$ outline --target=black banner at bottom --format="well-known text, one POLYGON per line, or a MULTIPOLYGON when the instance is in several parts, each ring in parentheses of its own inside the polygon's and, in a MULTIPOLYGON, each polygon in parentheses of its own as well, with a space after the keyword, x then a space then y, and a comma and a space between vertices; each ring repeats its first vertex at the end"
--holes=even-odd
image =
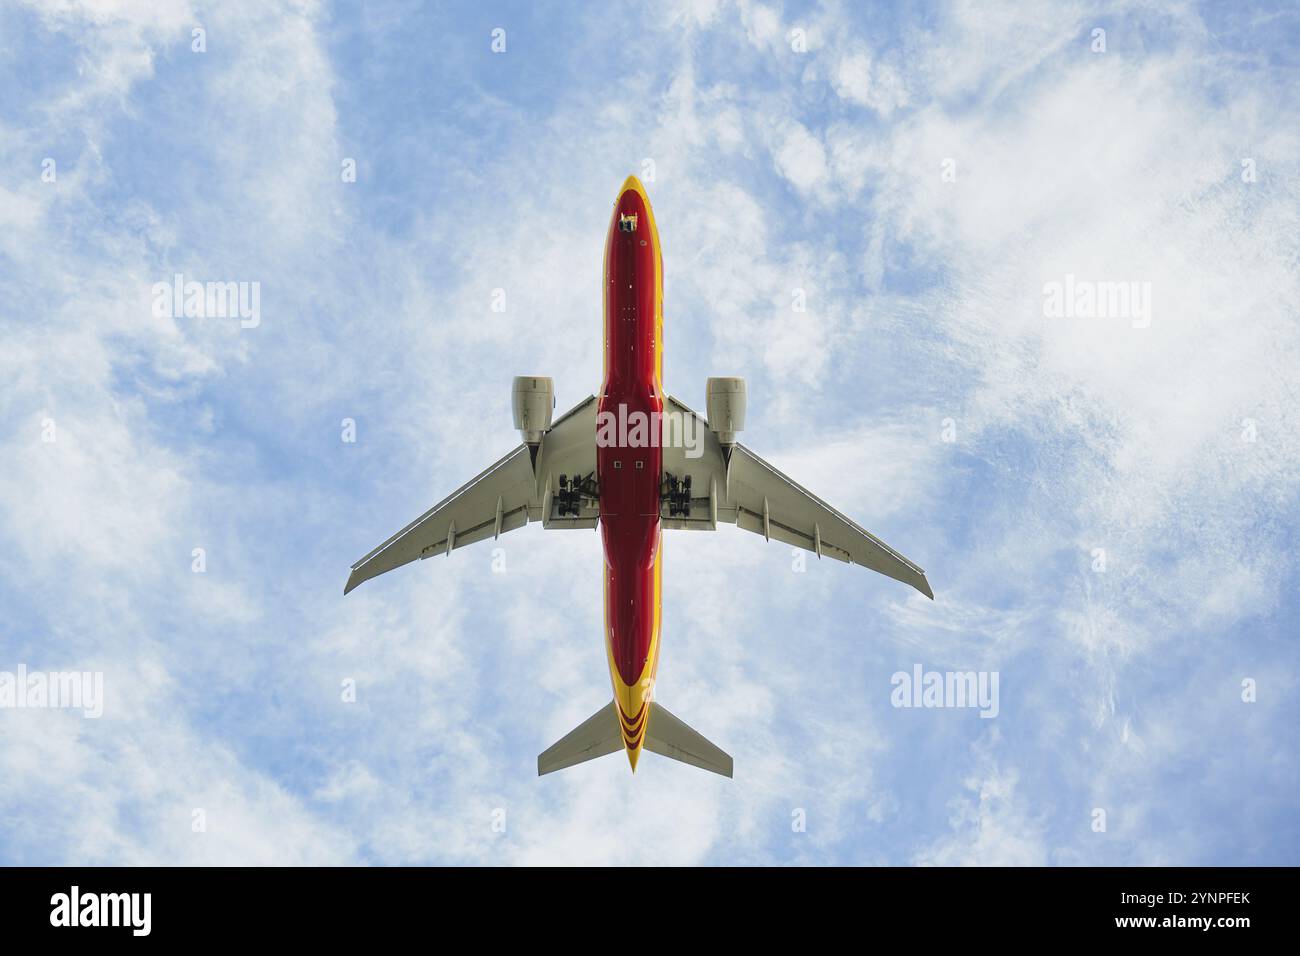
POLYGON ((12 868, 0 870, 0 910, 6 941, 56 942, 61 935, 80 944, 153 940, 211 943, 290 940, 297 944, 367 942, 399 933, 438 942, 486 932, 489 939, 629 941, 632 930, 660 943, 689 927, 694 945, 708 937, 731 942, 780 930, 806 933, 810 940, 847 930, 878 940, 898 936, 919 945, 952 940, 1124 939, 1180 945, 1197 939, 1223 946, 1280 935, 1287 923, 1293 870, 1276 868, 1100 869, 754 869, 514 870, 487 869, 12 868))

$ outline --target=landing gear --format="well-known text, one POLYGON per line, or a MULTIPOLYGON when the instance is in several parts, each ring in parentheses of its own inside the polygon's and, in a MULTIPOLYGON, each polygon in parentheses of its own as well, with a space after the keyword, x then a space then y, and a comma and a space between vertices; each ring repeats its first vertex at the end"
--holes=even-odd
POLYGON ((588 480, 576 475, 571 478, 562 473, 559 477, 559 491, 556 497, 557 506, 557 517, 573 516, 578 517, 581 511, 581 504, 584 493, 592 494, 593 489, 588 487, 588 480))
POLYGON ((571 482, 566 474, 560 474, 559 479, 559 490, 556 497, 557 507, 557 514, 560 518, 569 515, 578 516, 580 493, 575 486, 577 482, 571 482))
POLYGON ((664 500, 668 503, 669 517, 689 517, 691 505, 691 494, 692 480, 689 475, 679 480, 676 476, 670 474, 665 477, 665 483, 662 495, 664 500))

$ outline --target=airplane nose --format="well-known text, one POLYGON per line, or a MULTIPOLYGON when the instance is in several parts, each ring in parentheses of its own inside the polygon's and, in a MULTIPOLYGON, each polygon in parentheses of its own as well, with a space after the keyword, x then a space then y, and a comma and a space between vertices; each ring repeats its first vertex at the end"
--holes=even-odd
POLYGON ((638 178, 634 175, 629 175, 620 189, 620 193, 626 192, 630 190, 640 193, 644 193, 644 189, 638 178))

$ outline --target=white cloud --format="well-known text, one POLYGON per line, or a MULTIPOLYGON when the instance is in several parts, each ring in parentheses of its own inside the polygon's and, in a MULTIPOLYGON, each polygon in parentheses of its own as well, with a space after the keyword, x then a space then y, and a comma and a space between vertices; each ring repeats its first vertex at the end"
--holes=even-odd
POLYGON ((825 151, 820 140, 802 125, 796 122, 789 125, 782 138, 782 143, 776 154, 776 166, 780 173, 802 192, 810 191, 818 185, 826 175, 826 160, 825 151))
POLYGON ((1043 866, 1052 862, 1045 848, 1040 824, 1035 820, 1036 810, 1017 792, 1019 776, 1013 771, 1002 771, 993 766, 985 776, 972 776, 963 783, 968 795, 952 800, 950 824, 954 833, 919 852, 913 862, 921 865, 946 866, 1043 866))
POLYGON ((873 62, 871 54, 863 48, 855 48, 841 56, 835 71, 833 80, 836 93, 841 97, 862 106, 866 106, 886 117, 909 102, 902 74, 890 64, 873 62))

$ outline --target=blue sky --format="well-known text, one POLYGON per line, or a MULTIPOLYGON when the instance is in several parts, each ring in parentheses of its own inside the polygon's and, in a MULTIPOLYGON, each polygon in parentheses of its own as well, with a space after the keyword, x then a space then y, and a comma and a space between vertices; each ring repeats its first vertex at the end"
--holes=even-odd
POLYGON ((7 863, 432 863, 1297 864, 1297 642, 1300 335, 1299 18, 1283 4, 858 5, 671 2, 660 4, 167 4, 68 1, 0 7, 0 609, 0 671, 102 671, 104 716, 63 709, 0 709, 0 861, 7 863), (599 387, 601 249, 611 201, 629 172, 646 182, 664 243, 667 388, 699 409, 708 375, 744 375, 750 388, 746 444, 926 568, 935 603, 891 580, 828 561, 797 572, 789 549, 724 526, 716 535, 668 535, 659 699, 735 757, 734 781, 649 756, 634 777, 616 756, 536 779, 535 755, 607 701, 597 535, 523 529, 503 539, 504 574, 483 545, 397 571, 341 596, 350 563, 516 444, 508 401, 513 374, 553 375, 562 410, 599 387), (1000 713, 891 707, 891 675, 914 667, 999 674, 1000 713), (178 272, 198 281, 259 282, 262 320, 154 316, 150 288, 178 272), (1069 276, 1149 287, 1151 320, 1046 316, 1044 286, 1069 276))

